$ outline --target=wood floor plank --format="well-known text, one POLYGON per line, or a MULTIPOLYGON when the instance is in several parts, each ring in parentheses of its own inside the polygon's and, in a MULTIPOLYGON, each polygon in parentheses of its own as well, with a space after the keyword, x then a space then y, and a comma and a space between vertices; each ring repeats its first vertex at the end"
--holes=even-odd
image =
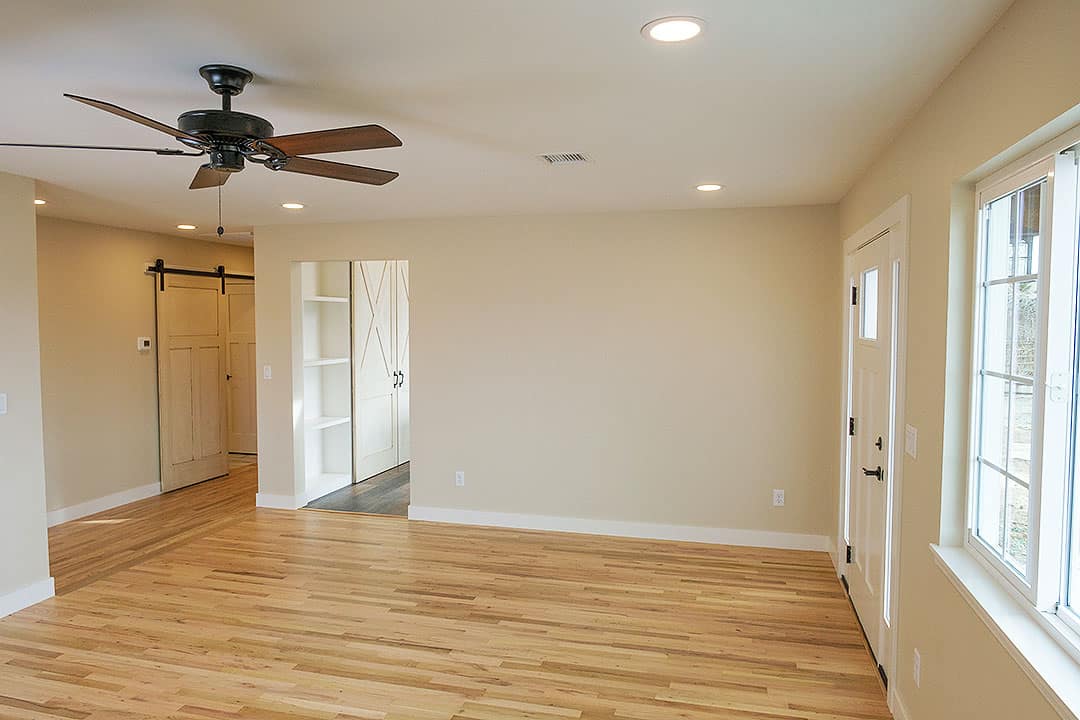
POLYGON ((877 720, 891 717, 855 619, 826 554, 418 523, 392 517, 254 509, 256 467, 238 469, 233 476, 52 528, 49 536, 59 597, 0 620, 0 717, 30 718, 229 720, 396 720, 561 720, 717 720, 877 720))

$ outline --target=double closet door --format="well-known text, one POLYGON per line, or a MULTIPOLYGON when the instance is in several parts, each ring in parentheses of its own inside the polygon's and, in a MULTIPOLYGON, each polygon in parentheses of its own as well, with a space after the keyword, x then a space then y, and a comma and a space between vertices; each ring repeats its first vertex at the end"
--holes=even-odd
POLYGON ((358 261, 352 263, 354 408, 355 480, 360 481, 408 461, 410 456, 409 403, 409 277, 407 261, 358 261))

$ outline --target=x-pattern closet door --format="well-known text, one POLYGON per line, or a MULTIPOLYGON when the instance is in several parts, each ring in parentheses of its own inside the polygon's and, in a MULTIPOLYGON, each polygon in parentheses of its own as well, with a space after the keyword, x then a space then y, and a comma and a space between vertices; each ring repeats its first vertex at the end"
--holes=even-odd
POLYGON ((392 261, 361 261, 353 263, 354 327, 355 406, 354 413, 356 452, 356 480, 363 480, 397 465, 399 437, 397 399, 398 373, 393 309, 392 304, 395 297, 396 263, 392 261))
POLYGON ((398 464, 406 462, 410 459, 410 432, 409 393, 410 383, 409 352, 409 261, 396 261, 395 286, 394 324, 395 328, 395 350, 397 359, 398 381, 398 391, 396 400, 398 432, 398 464))

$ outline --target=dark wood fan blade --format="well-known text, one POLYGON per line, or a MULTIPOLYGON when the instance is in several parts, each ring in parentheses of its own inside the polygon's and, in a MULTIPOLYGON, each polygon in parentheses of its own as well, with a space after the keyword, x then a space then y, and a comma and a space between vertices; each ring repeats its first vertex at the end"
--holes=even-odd
POLYGON ((379 125, 358 126, 278 136, 263 140, 287 155, 305 155, 395 147, 400 147, 403 143, 397 136, 379 125))
POLYGON ((232 173, 219 171, 211 168, 209 164, 205 164, 200 167, 195 175, 193 180, 189 187, 191 190, 222 186, 226 183, 232 173))
POLYGON ((200 151, 186 152, 180 149, 170 148, 144 148, 124 146, 71 145, 61 144, 17 143, 0 143, 0 147, 29 148, 62 149, 95 150, 127 151, 138 152, 149 152, 165 156, 199 156, 206 153, 200 151))
POLYGON ((170 126, 121 107, 107 102, 65 93, 64 96, 82 103, 113 114, 167 134, 179 139, 184 139, 201 143, 202 141, 197 137, 170 126))
POLYGON ((383 185, 395 179, 399 174, 395 172, 302 157, 290 157, 285 160, 284 165, 281 169, 285 171, 375 185, 383 185))

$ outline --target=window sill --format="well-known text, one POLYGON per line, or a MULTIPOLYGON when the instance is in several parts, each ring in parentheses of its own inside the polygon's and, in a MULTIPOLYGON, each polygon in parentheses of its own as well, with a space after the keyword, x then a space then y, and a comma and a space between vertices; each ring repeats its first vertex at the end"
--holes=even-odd
POLYGON ((1080 663, 1076 646, 1066 649, 1071 631, 1055 617, 1042 614, 1024 604, 964 547, 929 545, 938 566, 993 634, 1060 715, 1068 720, 1080 720, 1080 663))

